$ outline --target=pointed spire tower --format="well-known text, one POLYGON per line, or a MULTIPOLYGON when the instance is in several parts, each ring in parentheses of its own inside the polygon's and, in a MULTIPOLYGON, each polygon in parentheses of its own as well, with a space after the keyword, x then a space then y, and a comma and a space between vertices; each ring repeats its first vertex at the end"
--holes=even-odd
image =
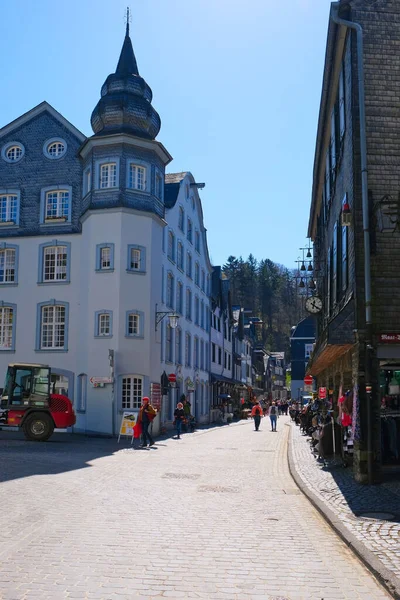
POLYGON ((126 33, 115 74, 110 74, 101 88, 101 97, 91 116, 91 123, 95 136, 100 136, 124 133, 147 139, 154 140, 158 134, 161 126, 160 117, 151 104, 152 98, 152 91, 145 81, 139 74, 138 68, 129 33, 129 8, 127 8, 127 16, 126 33))

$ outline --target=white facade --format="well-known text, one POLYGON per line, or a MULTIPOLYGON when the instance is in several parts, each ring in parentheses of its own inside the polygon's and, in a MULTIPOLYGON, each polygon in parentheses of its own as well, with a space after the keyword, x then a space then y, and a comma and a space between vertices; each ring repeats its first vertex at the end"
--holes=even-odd
POLYGON ((165 218, 167 223, 164 232, 161 279, 162 283, 162 295, 157 310, 163 312, 174 311, 180 316, 178 326, 175 330, 169 327, 168 317, 162 320, 158 327, 158 338, 161 344, 160 355, 162 368, 167 374, 176 373, 177 385, 164 399, 162 418, 163 423, 170 423, 173 419, 174 410, 182 394, 187 396, 192 406, 192 413, 200 423, 209 421, 210 400, 209 368, 210 362, 210 336, 209 301, 210 279, 212 269, 209 258, 200 197, 193 176, 189 173, 166 175, 166 186, 171 185, 179 186, 170 205, 166 204, 165 218))

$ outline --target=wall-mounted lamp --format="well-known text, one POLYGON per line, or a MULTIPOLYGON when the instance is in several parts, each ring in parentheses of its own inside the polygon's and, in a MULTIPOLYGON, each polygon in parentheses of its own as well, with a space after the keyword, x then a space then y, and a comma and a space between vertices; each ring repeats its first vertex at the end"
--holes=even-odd
POLYGON ((155 330, 157 330, 158 325, 167 315, 169 319, 169 324, 172 329, 176 329, 177 327, 180 316, 173 311, 157 311, 157 305, 156 303, 155 324, 155 330))

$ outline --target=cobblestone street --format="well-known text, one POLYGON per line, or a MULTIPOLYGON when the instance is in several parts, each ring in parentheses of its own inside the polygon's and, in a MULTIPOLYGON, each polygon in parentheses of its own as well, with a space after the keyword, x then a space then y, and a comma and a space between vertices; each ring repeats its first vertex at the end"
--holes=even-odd
POLYGON ((349 468, 345 470, 338 459, 338 466, 331 468, 323 468, 322 464, 317 461, 310 450, 309 438, 300 434, 300 429, 292 424, 291 455, 294 467, 307 489, 323 502, 323 507, 328 507, 349 533, 369 551, 373 553, 374 557, 380 562, 383 568, 389 571, 388 575, 400 591, 400 492, 399 483, 395 481, 376 486, 368 487, 356 483, 349 468), (385 520, 377 518, 363 518, 358 515, 373 513, 386 513, 393 520, 385 520))
POLYGON ((233 600, 329 600, 382 600, 390 597, 346 546, 334 533, 294 484, 287 465, 288 419, 279 418, 278 433, 270 433, 267 420, 263 420, 260 433, 254 432, 250 421, 185 435, 181 440, 162 440, 150 449, 132 449, 126 439, 118 446, 115 440, 86 440, 75 437, 58 438, 46 444, 27 443, 0 433, 1 473, 1 492, 0 599, 5 600, 118 599, 205 598, 233 600))

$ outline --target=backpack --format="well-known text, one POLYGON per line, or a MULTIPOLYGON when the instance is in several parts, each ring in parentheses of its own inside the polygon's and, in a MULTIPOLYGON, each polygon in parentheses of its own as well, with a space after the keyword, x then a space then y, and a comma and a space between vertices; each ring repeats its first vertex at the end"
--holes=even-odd
POLYGON ((272 415, 276 415, 276 406, 272 406, 270 410, 270 414, 272 415))
POLYGON ((255 413, 258 417, 259 416, 261 415, 261 411, 259 407, 257 407, 255 413))

